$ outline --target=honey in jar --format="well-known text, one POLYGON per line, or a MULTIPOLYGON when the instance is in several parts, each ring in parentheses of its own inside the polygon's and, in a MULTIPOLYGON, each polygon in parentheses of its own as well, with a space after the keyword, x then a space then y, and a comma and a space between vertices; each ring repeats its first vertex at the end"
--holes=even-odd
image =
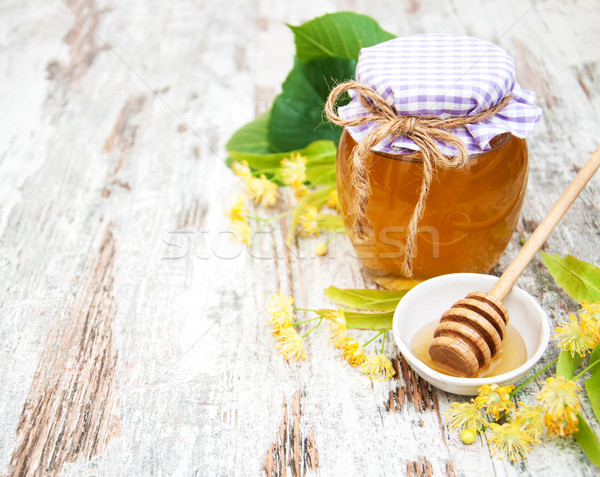
POLYGON ((520 87, 516 79, 513 59, 498 46, 480 39, 453 35, 417 35, 395 39, 361 50, 354 80, 337 85, 332 91, 325 109, 329 119, 344 129, 337 149, 337 186, 346 229, 359 259, 370 275, 387 279, 406 276, 421 279, 448 273, 463 272, 487 273, 496 265, 509 242, 518 221, 528 179, 528 152, 525 138, 541 119, 541 109, 534 105, 535 94, 520 87), (347 92, 351 101, 336 110, 337 100, 347 92))
MULTIPOLYGON (((528 174, 528 154, 525 140, 507 134, 495 137, 490 151, 470 156, 465 168, 440 170, 432 182, 424 213, 419 223, 417 238, 417 252, 413 259, 413 273, 415 278, 427 278, 447 273, 462 272, 488 273, 496 264, 509 242, 517 224, 526 189, 528 174)), ((347 230, 358 257, 368 272, 375 276, 399 276, 404 255, 404 245, 408 224, 416 204, 422 175, 422 165, 419 152, 407 155, 394 155, 371 152, 367 158, 367 166, 370 172, 371 193, 366 210, 374 234, 365 241, 357 240, 348 209, 351 191, 351 178, 350 155, 356 143, 345 130, 340 139, 337 158, 337 185, 341 207, 347 230)))

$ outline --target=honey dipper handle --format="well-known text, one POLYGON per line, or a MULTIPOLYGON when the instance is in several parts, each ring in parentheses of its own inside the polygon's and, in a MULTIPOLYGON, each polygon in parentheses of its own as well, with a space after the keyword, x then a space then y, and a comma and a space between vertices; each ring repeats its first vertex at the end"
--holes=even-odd
POLYGON ((490 293, 490 294, 502 301, 510 291, 516 281, 552 232, 600 166, 600 146, 599 146, 578 173, 547 215, 535 230, 517 255, 504 272, 490 293))

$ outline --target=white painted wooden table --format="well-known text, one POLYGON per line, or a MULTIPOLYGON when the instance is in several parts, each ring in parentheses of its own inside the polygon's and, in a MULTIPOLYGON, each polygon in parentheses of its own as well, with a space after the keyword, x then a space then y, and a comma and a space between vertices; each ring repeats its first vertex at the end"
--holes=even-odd
MULTIPOLYGON (((537 93, 546 116, 530 139, 531 175, 521 225, 497 271, 501 271, 600 140, 600 4, 595 0, 499 1, 435 0, 378 1, 330 0, 287 2, 274 0, 224 1, 5 0, 0 5, 0 334, 0 472, 8 475, 129 476, 170 475, 430 475, 595 474, 596 470, 572 441, 546 441, 523 464, 511 465, 493 458, 483 437, 467 448, 443 423, 443 415, 455 397, 429 388, 397 358, 398 379, 375 384, 340 361, 323 332, 311 335, 306 362, 288 364, 276 353, 263 311, 264 297, 280 288, 294 295, 299 306, 326 307, 325 286, 370 287, 341 236, 327 257, 315 258, 310 239, 294 254, 283 246, 284 229, 258 236, 252 253, 230 241, 223 206, 239 183, 223 163, 226 140, 237 128, 268 108, 292 64, 293 40, 283 22, 297 24, 328 11, 350 9, 369 14, 394 33, 449 32, 474 35, 497 42, 515 56, 520 82, 537 93)), ((599 181, 595 178, 548 242, 546 250, 598 263, 600 226, 599 181)), ((575 307, 536 259, 518 284, 537 297, 555 322, 575 307)), ((520 398, 527 401, 540 388, 533 383, 520 398)), ((547 362, 558 353, 552 344, 543 360, 547 362)), ((585 412, 600 432, 586 403, 585 412)))

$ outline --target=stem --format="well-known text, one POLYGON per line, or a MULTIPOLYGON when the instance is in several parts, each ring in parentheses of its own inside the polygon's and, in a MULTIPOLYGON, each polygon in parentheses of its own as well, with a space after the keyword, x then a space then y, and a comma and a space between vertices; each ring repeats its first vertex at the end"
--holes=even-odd
POLYGON ((381 353, 379 354, 383 354, 384 352, 384 348, 387 334, 387 330, 385 333, 384 331, 384 334, 382 342, 381 353))
POLYGON ((246 217, 250 219, 255 220, 266 222, 279 219, 288 215, 292 213, 293 211, 294 210, 290 210, 271 217, 266 218, 258 216, 251 214, 246 214, 246 217))
POLYGON ((547 365, 537 372, 527 380, 518 387, 513 390, 510 394, 511 399, 516 393, 522 389, 528 384, 558 361, 558 357, 557 357, 547 365))
POLYGON ((290 210, 285 212, 284 212, 269 218, 269 220, 275 220, 286 216, 291 214, 293 211, 294 210, 290 210))
POLYGON ((378 338, 381 334, 386 333, 389 331, 389 327, 388 329, 380 331, 379 331, 377 335, 367 342, 363 344, 363 347, 365 347, 372 342, 378 338))
POLYGON ((251 214, 247 214, 245 215, 247 219, 259 221, 266 222, 270 219, 251 214))
POLYGON ((600 360, 597 360, 588 366, 586 368, 573 378, 574 381, 576 381, 585 373, 593 367, 600 363, 600 360))
POLYGON ((306 333, 303 336, 302 334, 302 339, 304 339, 306 337, 317 328, 320 326, 322 321, 323 317, 320 317, 319 321, 320 322, 316 325, 306 333))
POLYGON ((322 317, 317 316, 317 317, 305 320, 298 322, 290 323, 290 326, 296 326, 309 322, 314 321, 318 319, 322 319, 322 317))
POLYGON ((274 171, 278 171, 279 170, 278 166, 277 168, 267 168, 255 170, 252 171, 254 176, 258 177, 260 176, 256 176, 257 174, 259 175, 262 173, 274 171))
POLYGON ((256 232, 260 232, 266 228, 268 227, 268 223, 263 224, 261 227, 260 227, 256 229, 252 230, 256 233, 256 232))
POLYGON ((305 311, 317 313, 317 311, 312 309, 300 308, 298 308, 294 307, 293 310, 296 311, 305 311))

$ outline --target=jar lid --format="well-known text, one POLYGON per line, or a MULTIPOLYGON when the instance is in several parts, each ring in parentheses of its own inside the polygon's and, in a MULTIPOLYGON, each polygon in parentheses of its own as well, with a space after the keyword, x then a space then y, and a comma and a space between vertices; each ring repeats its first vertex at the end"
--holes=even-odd
MULTIPOLYGON (((444 119, 450 117, 475 115, 496 105, 506 96, 511 95, 511 99, 506 106, 488 119, 451 129, 466 145, 469 153, 479 153, 491 149, 490 140, 500 134, 508 132, 522 139, 530 134, 541 118, 542 109, 533 105, 535 93, 524 89, 516 82, 514 61, 508 53, 493 43, 472 37, 443 34, 424 34, 393 39, 361 50, 356 70, 356 81, 373 89, 395 110, 396 114, 406 116, 436 116, 444 119)), ((407 137, 388 137, 372 148, 376 151, 393 154, 408 154, 419 150, 419 146, 407 137)), ((367 115, 368 111, 357 94, 351 90, 352 101, 338 110, 339 116, 345 120, 353 120, 367 115)), ((347 126, 348 131, 357 143, 377 128, 379 124, 370 122, 359 126, 347 126)), ((439 143, 442 153, 448 156, 456 156, 456 147, 439 143)))

